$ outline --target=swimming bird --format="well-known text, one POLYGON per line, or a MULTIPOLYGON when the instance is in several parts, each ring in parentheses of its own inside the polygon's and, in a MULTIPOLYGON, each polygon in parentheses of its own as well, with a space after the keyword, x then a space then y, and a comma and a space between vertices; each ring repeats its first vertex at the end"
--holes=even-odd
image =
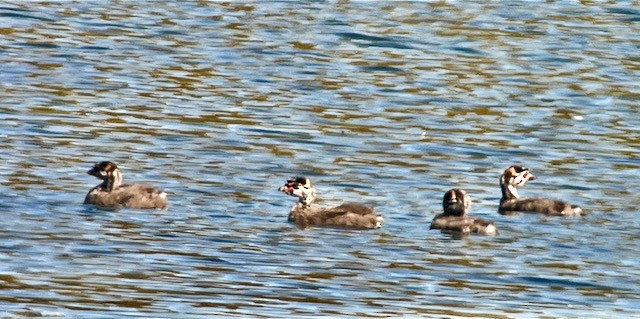
POLYGON ((107 161, 103 161, 96 164, 86 173, 102 180, 102 183, 91 189, 85 197, 84 204, 92 204, 103 207, 120 207, 142 209, 168 209, 167 192, 150 186, 139 184, 123 184, 123 177, 121 172, 114 162, 107 161))
POLYGON ((494 236, 498 234, 498 230, 493 222, 474 217, 470 217, 466 215, 471 205, 471 199, 465 190, 459 189, 451 189, 444 194, 443 199, 443 213, 435 216, 431 223, 430 229, 439 229, 444 232, 455 232, 463 234, 477 233, 480 234, 494 236))
POLYGON ((309 178, 301 176, 297 176, 287 180, 284 185, 279 188, 279 191, 298 198, 298 202, 293 205, 288 217, 288 221, 294 223, 299 227, 304 229, 314 226, 322 226, 337 227, 357 229, 373 229, 382 227, 383 221, 383 217, 375 213, 372 207, 354 203, 345 203, 341 205, 332 207, 322 208, 313 205, 316 195, 316 189, 309 178))
POLYGON ((502 192, 502 197, 500 201, 499 213, 505 215, 511 215, 520 212, 530 212, 539 213, 547 215, 564 216, 582 215, 583 211, 578 205, 572 205, 560 200, 541 198, 520 198, 516 187, 525 185, 527 181, 535 180, 536 176, 531 173, 527 167, 514 165, 506 169, 500 177, 500 184, 502 192))

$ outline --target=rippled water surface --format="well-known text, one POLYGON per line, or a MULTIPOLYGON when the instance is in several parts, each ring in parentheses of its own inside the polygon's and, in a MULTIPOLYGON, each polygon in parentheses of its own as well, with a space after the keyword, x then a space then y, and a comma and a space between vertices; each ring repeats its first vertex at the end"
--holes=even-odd
POLYGON ((640 163, 640 5, 579 2, 518 3, 418 2, 321 2, 28 1, 0 4, 0 209, 0 316, 5 317, 123 318, 284 317, 390 317, 579 318, 634 317, 640 310, 640 225, 638 216, 640 163), (371 204, 386 217, 385 228, 367 232, 320 228, 300 230, 285 222, 293 199, 276 191, 288 176, 301 174, 311 177, 319 188, 320 205, 334 205, 346 200, 371 204), (81 204, 86 193, 98 181, 85 173, 96 161, 109 159, 119 164, 127 180, 154 184, 170 191, 171 206, 168 211, 102 210, 81 204), (513 163, 526 164, 539 179, 526 185, 520 194, 561 198, 581 206, 590 214, 582 218, 554 218, 529 215, 508 217, 497 214, 499 173, 513 163), (440 209, 442 193, 455 186, 467 189, 474 201, 472 214, 496 221, 500 236, 455 238, 427 228, 440 209))

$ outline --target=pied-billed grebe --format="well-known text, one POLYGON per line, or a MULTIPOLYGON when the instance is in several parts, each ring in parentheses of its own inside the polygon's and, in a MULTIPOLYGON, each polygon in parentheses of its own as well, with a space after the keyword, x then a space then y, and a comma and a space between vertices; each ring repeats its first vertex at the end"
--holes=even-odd
POLYGON ((140 209, 168 209, 167 193, 162 190, 148 186, 139 184, 122 184, 123 178, 121 173, 116 164, 108 161, 104 161, 96 164, 90 171, 86 172, 104 181, 89 191, 84 200, 84 204, 92 204, 104 207, 120 207, 140 209))
POLYGON ((443 213, 435 216, 431 223, 431 229, 439 229, 445 232, 454 232, 463 234, 476 233, 486 235, 494 236, 498 234, 497 228, 493 222, 488 221, 478 218, 466 216, 471 204, 471 199, 467 192, 461 189, 451 189, 444 194, 443 199, 443 213))
POLYGON ((298 198, 298 202, 293 206, 289 214, 288 221, 294 223, 299 227, 304 229, 313 226, 321 226, 338 227, 358 229, 373 229, 382 227, 383 217, 375 213, 374 208, 354 203, 346 203, 334 207, 322 208, 311 206, 316 196, 316 189, 308 178, 304 177, 294 177, 287 180, 285 184, 279 188, 279 191, 298 198))
POLYGON ((507 168, 501 176, 500 181, 502 193, 502 197, 500 201, 499 213, 505 215, 510 215, 519 212, 528 212, 541 213, 547 215, 568 216, 584 214, 582 209, 576 205, 571 205, 565 202, 558 200, 539 198, 520 198, 517 191, 516 186, 520 186, 525 185, 527 181, 537 179, 526 167, 514 165, 507 168))

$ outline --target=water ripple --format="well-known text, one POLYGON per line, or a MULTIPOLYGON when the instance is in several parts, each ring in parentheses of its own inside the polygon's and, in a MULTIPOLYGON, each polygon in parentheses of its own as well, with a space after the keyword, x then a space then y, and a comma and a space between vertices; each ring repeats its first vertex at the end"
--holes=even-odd
POLYGON ((115 317, 161 318, 244 317, 480 317, 484 318, 573 317, 633 317, 640 309, 636 300, 640 280, 637 207, 640 185, 634 179, 640 171, 638 126, 638 9, 629 4, 548 3, 545 7, 514 3, 382 2, 255 2, 82 2, 5 3, 0 9, 4 26, 0 27, 1 143, 0 205, 5 217, 0 222, 0 261, 0 316, 92 318, 115 317), (292 200, 276 191, 286 177, 300 174, 311 176, 317 185, 320 205, 334 205, 344 200, 368 203, 385 215, 385 228, 370 232, 329 229, 300 230, 285 222, 292 200), (108 159, 119 164, 127 181, 144 182, 167 189, 172 203, 168 211, 108 210, 81 205, 86 192, 99 182, 85 173, 95 162, 108 159), (497 215, 499 173, 512 163, 526 164, 540 178, 522 190, 521 195, 570 199, 590 213, 586 217, 562 219, 531 215, 513 217, 497 215), (451 187, 463 187, 473 196, 473 214, 495 221, 501 231, 498 237, 459 237, 428 230, 430 221, 439 210, 442 193, 451 187))

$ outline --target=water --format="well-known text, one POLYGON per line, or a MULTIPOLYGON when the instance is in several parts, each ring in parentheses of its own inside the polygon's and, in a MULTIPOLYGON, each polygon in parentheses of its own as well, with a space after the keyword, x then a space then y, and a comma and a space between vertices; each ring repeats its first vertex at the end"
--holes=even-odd
POLYGON ((640 278, 638 205, 640 198, 639 108, 640 32, 638 3, 613 4, 564 2, 539 3, 309 2, 94 2, 5 2, 0 7, 0 147, 0 206, 4 217, 0 222, 0 314, 4 317, 120 318, 285 317, 464 317, 509 318, 571 317, 590 318, 638 316, 640 278), (320 205, 334 205, 346 200, 372 204, 387 218, 384 229, 364 232, 334 229, 299 230, 285 222, 292 199, 275 191, 287 177, 299 174, 310 176, 319 188, 320 205), (126 180, 154 184, 170 191, 171 207, 168 211, 103 210, 81 205, 86 192, 98 182, 84 173, 99 160, 112 160, 122 168, 126 180), (521 195, 567 199, 591 213, 583 218, 563 219, 530 215, 511 217, 497 215, 498 176, 509 164, 525 164, 540 178, 521 189, 521 195), (439 211, 442 194, 453 186, 467 189, 474 201, 471 214, 495 221, 501 233, 497 238, 474 236, 459 239, 427 229, 430 221, 439 211))

